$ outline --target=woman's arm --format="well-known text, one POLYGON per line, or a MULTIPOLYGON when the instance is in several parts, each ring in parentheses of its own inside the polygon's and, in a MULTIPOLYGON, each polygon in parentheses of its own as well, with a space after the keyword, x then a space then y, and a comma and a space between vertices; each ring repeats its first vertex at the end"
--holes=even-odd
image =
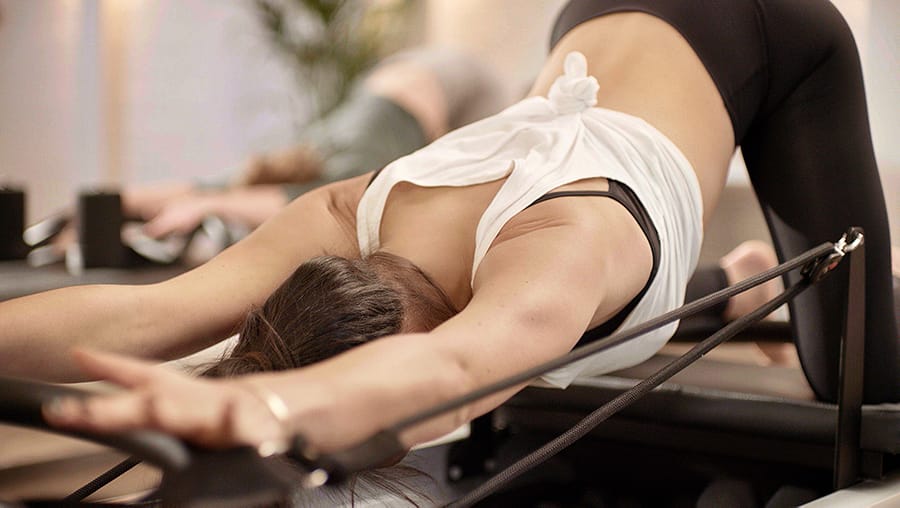
POLYGON ((142 229, 144 233, 153 238, 163 238, 172 234, 190 234, 209 216, 216 216, 228 222, 233 222, 254 229, 273 217, 290 202, 289 197, 283 185, 266 184, 262 185, 243 186, 210 191, 196 191, 185 197, 171 200, 152 215, 142 229))
MULTIPOLYGON (((474 298, 460 314, 428 334, 400 335, 383 338, 306 369, 218 381, 193 379, 144 367, 131 360, 91 357, 86 364, 97 375, 114 379, 132 379, 128 369, 140 369, 141 384, 127 383, 133 390, 123 395, 93 398, 86 405, 68 404, 53 414, 56 424, 105 430, 157 428, 191 439, 196 437, 196 429, 203 429, 203 445, 258 444, 271 437, 272 421, 260 433, 246 432, 251 418, 260 418, 259 402, 248 402, 248 390, 241 385, 249 380, 279 395, 290 408, 290 432, 300 432, 315 446, 324 452, 349 446, 411 414, 562 354, 569 350, 596 316, 610 316, 638 292, 649 272, 650 253, 642 237, 624 233, 616 222, 599 219, 592 224, 540 224, 540 229, 497 240, 477 273, 474 298), (624 280, 634 288, 613 295, 614 282, 624 280), (195 410, 196 393, 203 393, 204 412, 195 410)), ((516 390, 509 391, 413 428, 402 436, 406 445, 420 442, 445 433, 499 404, 516 390)))
POLYGON ((199 350, 216 342, 230 334, 251 306, 258 305, 304 260, 325 253, 352 256, 357 250, 352 222, 353 201, 366 181, 364 177, 322 188, 300 198, 245 239, 202 266, 180 276, 158 284, 143 286, 86 286, 66 288, 0 303, 0 374, 64 381, 80 379, 83 375, 71 361, 69 350, 75 345, 157 359, 171 359, 199 350))
MULTIPOLYGON (((288 374, 259 376, 266 386, 282 396, 295 412, 292 421, 307 439, 328 451, 353 444, 409 415, 567 353, 591 324, 600 324, 621 309, 640 291, 649 276, 652 258, 645 238, 625 209, 609 200, 596 200, 596 214, 589 218, 547 220, 534 210, 518 215, 498 237, 477 271, 472 299, 463 311, 428 334, 395 336, 375 341, 318 365, 288 374)), ((519 390, 521 385, 414 428, 403 435, 404 444, 411 445, 435 438, 492 409, 519 390)), ((572 204, 560 201, 546 205, 564 208, 572 204)))

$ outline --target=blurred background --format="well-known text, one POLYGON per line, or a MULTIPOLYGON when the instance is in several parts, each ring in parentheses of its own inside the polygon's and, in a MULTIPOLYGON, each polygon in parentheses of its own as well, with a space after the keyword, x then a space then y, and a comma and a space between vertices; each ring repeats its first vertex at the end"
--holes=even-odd
MULTIPOLYGON (((0 183, 26 188, 29 223, 73 202, 75 192, 81 188, 178 179, 200 179, 223 174, 256 154, 289 145, 306 123, 326 111, 362 71, 383 56, 404 47, 425 44, 451 45, 469 50, 505 73, 510 94, 522 94, 546 55, 551 23, 564 0, 357 0, 353 1, 273 0, 0 0, 0 183)), ((875 146, 889 204, 894 242, 900 237, 900 141, 900 3, 895 0, 834 0, 855 33, 861 51, 875 146)), ((745 196, 746 179, 737 163, 729 185, 745 196)))

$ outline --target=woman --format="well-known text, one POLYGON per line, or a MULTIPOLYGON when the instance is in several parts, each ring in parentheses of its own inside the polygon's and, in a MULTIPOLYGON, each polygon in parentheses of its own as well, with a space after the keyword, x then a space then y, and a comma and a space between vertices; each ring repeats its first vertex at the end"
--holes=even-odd
MULTIPOLYGON (((551 54, 528 99, 494 117, 455 132, 371 176, 358 177, 308 193, 241 242, 202 267, 171 281, 148 287, 86 287, 59 291, 0 304, 3 356, 18 359, 6 372, 74 380, 84 372, 128 386, 127 393, 49 406, 46 414, 54 425, 105 430, 156 427, 210 447, 281 442, 290 433, 302 433, 315 448, 326 452, 352 445, 409 414, 554 357, 616 325, 626 326, 679 305, 699 248, 703 221, 715 207, 734 145, 742 144, 753 180, 775 230, 791 228, 793 235, 777 235, 784 256, 838 236, 849 224, 865 226, 868 242, 869 333, 897 333, 878 313, 891 308, 886 219, 873 159, 855 47, 843 20, 826 0, 735 1, 718 10, 715 25, 700 22, 714 17, 694 2, 573 0, 560 15, 551 54), (400 305, 403 318, 387 327, 391 334, 307 367, 224 380, 196 380, 110 353, 78 352, 76 365, 68 362, 70 345, 159 359, 174 358, 214 343, 231 332, 250 307, 260 305, 299 264, 306 262, 295 275, 304 291, 290 299, 348 319, 366 314, 375 320, 400 305), (457 314, 427 331, 448 307, 457 314), (343 312, 347 305, 364 305, 367 312, 343 312), (798 182, 817 188, 799 194, 798 182), (359 290, 356 297, 341 294, 350 286, 359 290), (45 320, 47 307, 61 310, 45 320)), ((575 375, 617 368, 650 356, 668 337, 660 332, 546 376, 542 381, 564 387, 575 375)), ((514 392, 510 390, 410 429, 401 438, 410 445, 439 435, 492 408, 514 392)), ((897 343, 867 348, 867 397, 885 401, 898 393, 891 371, 897 343)), ((822 368, 831 353, 806 351, 801 335, 800 354, 822 368)), ((812 379, 821 391, 830 389, 829 380, 812 379)))

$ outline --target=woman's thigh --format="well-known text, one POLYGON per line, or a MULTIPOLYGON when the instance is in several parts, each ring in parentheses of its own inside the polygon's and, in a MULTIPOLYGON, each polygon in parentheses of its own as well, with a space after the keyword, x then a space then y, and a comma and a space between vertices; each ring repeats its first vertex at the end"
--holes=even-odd
MULTIPOLYGON (((765 1, 764 26, 769 53, 767 71, 769 84, 766 99, 741 144, 749 173, 781 259, 789 258, 824 241, 834 241, 850 226, 863 226, 866 240, 866 400, 870 402, 896 401, 900 396, 900 379, 896 375, 898 345, 890 266, 890 243, 886 208, 871 141, 861 70, 854 39, 842 17, 829 2, 822 0, 765 1)), ((820 398, 835 401, 846 286, 846 267, 797 298, 791 309, 796 330, 798 350, 810 383, 820 398)))

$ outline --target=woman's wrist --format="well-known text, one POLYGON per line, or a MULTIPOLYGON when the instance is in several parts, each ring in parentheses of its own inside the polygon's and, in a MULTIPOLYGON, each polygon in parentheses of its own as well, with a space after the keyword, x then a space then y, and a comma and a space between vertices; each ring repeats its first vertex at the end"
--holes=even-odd
POLYGON ((211 205, 213 213, 225 218, 237 221, 253 228, 257 227, 280 211, 289 203, 279 185, 256 185, 238 189, 234 189, 215 197, 211 205))
POLYGON ((290 410, 284 399, 276 392, 270 388, 261 380, 255 377, 243 377, 235 381, 236 386, 253 397, 258 402, 264 405, 279 427, 279 433, 278 437, 265 440, 255 445, 260 456, 268 456, 286 452, 290 447, 291 440, 294 434, 290 421, 290 410))

